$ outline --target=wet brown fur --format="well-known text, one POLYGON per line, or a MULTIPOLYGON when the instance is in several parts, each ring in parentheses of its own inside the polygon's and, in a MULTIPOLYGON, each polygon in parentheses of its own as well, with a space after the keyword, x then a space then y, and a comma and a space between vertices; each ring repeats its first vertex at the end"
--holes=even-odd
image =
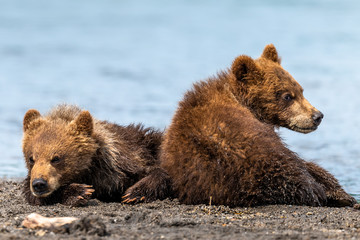
MULTIPOLYGON (((162 137, 162 133, 150 128, 145 128, 140 125, 130 125, 125 127, 104 121, 100 121, 93 118, 88 111, 83 111, 75 106, 65 105, 60 105, 43 117, 37 110, 29 110, 24 117, 24 126, 23 149, 25 159, 28 170, 28 175, 24 183, 24 193, 27 200, 30 204, 38 205, 51 204, 59 202, 64 204, 76 206, 86 204, 87 200, 91 195, 103 201, 123 201, 122 197, 127 189, 142 180, 151 179, 159 172, 158 152, 162 137), (39 196, 34 196, 32 186, 33 179, 45 179, 49 185, 49 193, 39 196), (52 162, 55 156, 59 158, 59 162, 52 162)), ((147 198, 146 202, 163 196, 156 194, 156 186, 152 195, 153 199, 147 198)), ((166 193, 167 189, 161 189, 162 193, 166 193)))
POLYGON ((165 135, 161 148, 161 165, 172 179, 176 195, 183 204, 208 204, 210 199, 213 204, 222 204, 230 206, 252 206, 268 204, 289 204, 319 206, 345 206, 354 204, 355 200, 342 189, 338 182, 330 173, 313 163, 306 162, 288 149, 274 130, 274 127, 286 127, 293 130, 305 133, 315 130, 317 126, 312 119, 315 113, 320 114, 304 97, 302 87, 280 66, 280 59, 274 46, 268 45, 259 59, 254 60, 247 56, 239 56, 233 63, 232 68, 204 81, 194 84, 193 89, 187 92, 181 102, 165 135))

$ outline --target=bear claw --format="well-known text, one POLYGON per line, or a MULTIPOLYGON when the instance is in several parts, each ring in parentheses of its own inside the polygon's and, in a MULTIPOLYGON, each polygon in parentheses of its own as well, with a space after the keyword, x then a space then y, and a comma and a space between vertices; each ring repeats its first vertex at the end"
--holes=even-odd
POLYGON ((139 203, 144 201, 145 199, 145 197, 137 198, 139 197, 129 198, 130 196, 130 194, 126 194, 126 195, 122 197, 125 198, 122 202, 122 203, 133 204, 139 203))
MULTIPOLYGON (((123 199, 129 197, 130 195, 130 193, 127 194, 121 197, 123 198, 123 199)), ((123 200, 125 201, 127 199, 123 200)))
MULTIPOLYGON (((95 190, 91 188, 87 188, 86 190, 85 188, 85 194, 88 195, 92 195, 93 192, 94 194, 95 190)), ((91 187, 90 185, 89 187, 91 187)))
POLYGON ((89 199, 95 191, 95 189, 93 189, 91 185, 73 183, 68 186, 63 195, 67 197, 64 200, 64 204, 72 206, 83 206, 87 204, 89 199))

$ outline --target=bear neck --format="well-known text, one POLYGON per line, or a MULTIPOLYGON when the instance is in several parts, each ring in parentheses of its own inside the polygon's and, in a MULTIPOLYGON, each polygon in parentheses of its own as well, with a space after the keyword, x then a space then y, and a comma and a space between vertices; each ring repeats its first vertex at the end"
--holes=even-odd
POLYGON ((89 169, 88 179, 87 182, 89 182, 94 186, 97 191, 94 195, 109 195, 116 191, 123 192, 126 184, 124 179, 128 178, 125 173, 128 166, 121 163, 126 162, 126 161, 122 159, 122 156, 118 148, 119 142, 121 139, 113 133, 112 133, 105 128, 105 123, 97 120, 95 122, 94 132, 93 136, 98 145, 98 148, 92 160, 92 164, 89 169))
POLYGON ((194 84, 193 89, 187 92, 184 97, 183 101, 179 105, 180 109, 186 109, 198 107, 207 106, 210 104, 217 104, 230 106, 236 108, 245 108, 258 120, 271 126, 276 127, 271 122, 267 122, 262 116, 261 112, 256 110, 256 108, 252 106, 255 105, 254 100, 248 93, 245 86, 238 82, 233 74, 229 70, 222 72, 218 73, 217 76, 210 78, 205 81, 201 81, 194 84))
POLYGON ((231 89, 230 82, 228 78, 232 75, 227 72, 221 72, 215 77, 210 78, 205 81, 198 82, 193 85, 193 89, 189 91, 185 94, 184 99, 180 103, 180 108, 185 108, 187 109, 197 107, 206 106, 210 104, 232 104, 234 105, 239 104, 239 99, 241 102, 241 99, 236 98, 231 89))

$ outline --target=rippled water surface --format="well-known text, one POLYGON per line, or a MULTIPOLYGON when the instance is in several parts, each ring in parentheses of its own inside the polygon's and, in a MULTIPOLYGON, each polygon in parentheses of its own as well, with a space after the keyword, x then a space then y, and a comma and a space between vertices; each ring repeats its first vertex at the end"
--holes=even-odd
POLYGON ((280 133, 290 148, 306 159, 316 162, 334 174, 348 191, 360 199, 360 184, 358 179, 360 171, 360 110, 360 27, 360 2, 355 0, 336 1, 332 0, 315 0, 295 1, 289 0, 221 1, 169 1, 65 0, 59 1, 37 0, 0 0, 0 171, 0 177, 24 177, 26 173, 21 152, 22 118, 27 109, 35 108, 44 113, 58 103, 65 102, 77 104, 89 110, 95 117, 123 124, 140 122, 163 129, 168 125, 182 95, 195 82, 228 67, 236 56, 242 54, 258 57, 267 43, 274 43, 282 57, 282 65, 303 85, 307 99, 325 114, 324 121, 316 132, 305 135, 281 129, 280 133))

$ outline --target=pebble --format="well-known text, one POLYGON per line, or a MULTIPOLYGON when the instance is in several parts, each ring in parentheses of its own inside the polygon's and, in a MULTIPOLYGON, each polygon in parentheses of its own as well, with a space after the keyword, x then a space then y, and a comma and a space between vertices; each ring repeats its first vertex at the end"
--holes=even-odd
POLYGON ((40 230, 36 232, 35 235, 36 236, 42 237, 43 236, 46 234, 46 231, 42 230, 40 230))

